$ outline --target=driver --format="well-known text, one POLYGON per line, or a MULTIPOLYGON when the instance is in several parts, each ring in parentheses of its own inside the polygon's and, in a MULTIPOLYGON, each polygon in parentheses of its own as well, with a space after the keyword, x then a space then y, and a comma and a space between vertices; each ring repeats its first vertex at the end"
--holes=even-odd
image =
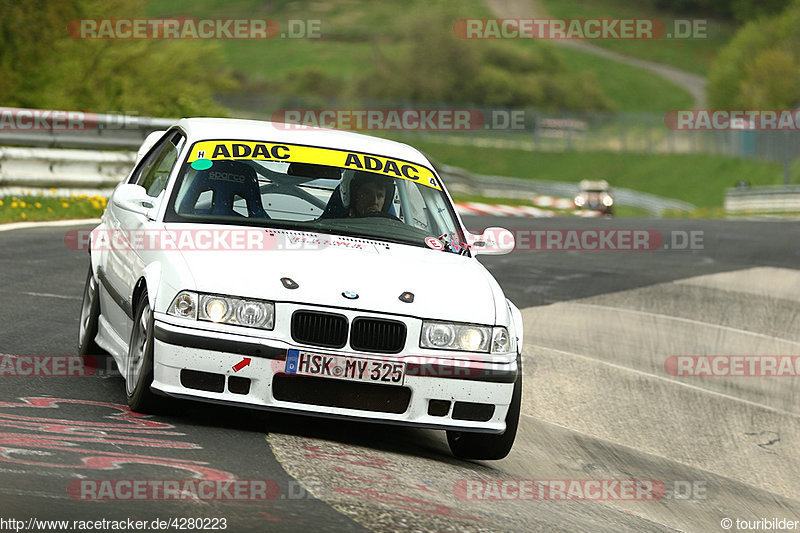
POLYGON ((350 200, 349 217, 363 217, 378 213, 386 213, 394 195, 394 182, 391 178, 375 173, 360 171, 356 171, 350 185, 350 200))

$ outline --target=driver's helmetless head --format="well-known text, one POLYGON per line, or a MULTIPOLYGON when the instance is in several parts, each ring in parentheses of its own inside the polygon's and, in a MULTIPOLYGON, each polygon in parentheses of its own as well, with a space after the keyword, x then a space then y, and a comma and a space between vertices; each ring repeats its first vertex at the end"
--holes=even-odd
POLYGON ((391 179, 381 175, 367 172, 357 172, 351 184, 351 188, 350 217, 362 217, 367 216, 373 213, 379 213, 385 210, 387 201, 391 201, 391 198, 387 198, 393 185, 391 179))

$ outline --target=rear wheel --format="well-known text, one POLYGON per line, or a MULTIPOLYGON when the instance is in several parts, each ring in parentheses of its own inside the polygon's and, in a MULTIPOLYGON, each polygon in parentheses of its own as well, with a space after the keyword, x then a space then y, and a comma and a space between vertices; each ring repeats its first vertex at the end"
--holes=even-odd
POLYGON ((153 340, 154 320, 146 288, 140 296, 136 310, 128 352, 125 371, 126 391, 128 404, 133 411, 144 413, 156 413, 163 404, 163 399, 155 395, 150 389, 153 379, 153 340))
POLYGON ((500 434, 477 433, 448 430, 447 435, 448 443, 453 455, 461 459, 482 460, 495 460, 504 458, 510 453, 516 436, 520 414, 522 387, 522 375, 521 360, 518 355, 518 375, 514 385, 511 402, 506 417, 506 430, 500 434))
POLYGON ((105 353, 95 341, 98 330, 98 323, 100 311, 98 287, 90 264, 88 271, 87 277, 84 289, 80 317, 78 345, 78 355, 100 355, 105 353))

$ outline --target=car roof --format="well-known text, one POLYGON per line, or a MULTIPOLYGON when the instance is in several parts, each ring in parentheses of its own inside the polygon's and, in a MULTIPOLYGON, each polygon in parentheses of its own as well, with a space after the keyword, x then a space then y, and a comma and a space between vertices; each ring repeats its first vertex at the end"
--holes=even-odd
POLYGON ((605 180, 594 181, 592 180, 582 180, 579 185, 581 189, 601 190, 605 190, 609 188, 609 183, 605 180))
POLYGON ((281 123, 254 120, 198 117, 180 119, 176 125, 186 132, 189 142, 220 139, 262 141, 314 146, 385 156, 420 164, 430 167, 431 163, 416 149, 403 143, 347 131, 312 127, 295 127, 281 123))

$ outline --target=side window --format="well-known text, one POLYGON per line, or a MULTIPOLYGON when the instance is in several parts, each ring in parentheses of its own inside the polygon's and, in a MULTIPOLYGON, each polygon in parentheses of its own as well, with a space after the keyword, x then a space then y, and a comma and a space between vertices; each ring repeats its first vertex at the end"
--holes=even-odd
POLYGON ((174 132, 160 142, 156 149, 149 154, 142 163, 139 170, 132 177, 131 182, 143 186, 149 196, 157 197, 166 186, 168 177, 176 161, 184 140, 183 135, 179 132, 174 132))

